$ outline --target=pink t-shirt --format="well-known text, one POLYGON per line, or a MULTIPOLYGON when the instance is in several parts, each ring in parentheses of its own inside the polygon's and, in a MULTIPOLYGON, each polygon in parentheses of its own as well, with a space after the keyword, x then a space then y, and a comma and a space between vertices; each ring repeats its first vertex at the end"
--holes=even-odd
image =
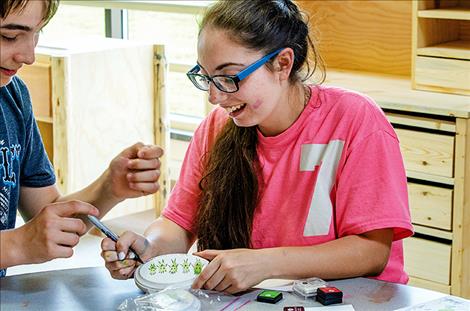
MULTIPOLYGON (((264 137, 259 131, 257 152, 262 172, 263 192, 255 212, 252 236, 253 248, 266 248, 284 246, 306 246, 318 244, 345 236, 359 234, 382 228, 394 228, 394 239, 389 260, 384 270, 377 278, 391 282, 406 283, 408 279, 403 266, 403 251, 401 239, 412 235, 405 171, 397 137, 392 127, 379 107, 369 98, 355 92, 334 87, 311 86, 312 96, 304 110, 292 126, 282 133, 273 137, 264 137)), ((228 119, 226 111, 218 107, 204 120, 196 131, 186 154, 179 179, 172 192, 163 215, 185 229, 196 234, 193 227, 200 191, 198 185, 203 172, 202 161, 203 155, 212 147, 217 135, 228 119)))

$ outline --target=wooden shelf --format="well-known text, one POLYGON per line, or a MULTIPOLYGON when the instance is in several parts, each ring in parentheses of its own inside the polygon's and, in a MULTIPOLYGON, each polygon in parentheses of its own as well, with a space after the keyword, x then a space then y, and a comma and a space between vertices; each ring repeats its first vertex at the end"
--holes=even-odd
POLYGON ((446 19, 469 20, 470 20, 470 8, 458 7, 450 7, 452 8, 438 9, 418 10, 418 17, 423 18, 429 18, 446 19))
POLYGON ((452 41, 439 44, 427 47, 419 48, 417 50, 417 54, 421 56, 441 57, 450 58, 470 60, 470 40, 455 40, 457 41, 452 41))
POLYGON ((447 231, 429 227, 415 224, 413 224, 416 233, 437 237, 448 240, 452 240, 453 236, 452 232, 447 231))
POLYGON ((405 112, 413 112, 453 117, 470 118, 470 97, 458 95, 437 93, 414 90, 410 89, 411 82, 409 78, 405 76, 390 75, 356 71, 350 71, 330 68, 327 73, 325 84, 337 85, 366 94, 373 98, 382 108, 386 109, 399 110, 405 112))

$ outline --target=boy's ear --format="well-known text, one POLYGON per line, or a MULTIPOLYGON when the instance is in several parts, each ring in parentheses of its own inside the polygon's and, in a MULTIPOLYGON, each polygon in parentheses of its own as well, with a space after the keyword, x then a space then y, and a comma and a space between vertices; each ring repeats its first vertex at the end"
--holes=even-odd
POLYGON ((288 80, 293 66, 294 60, 295 54, 294 56, 294 51, 290 48, 285 48, 278 54, 275 60, 274 65, 275 71, 279 73, 281 81, 282 80, 288 80))

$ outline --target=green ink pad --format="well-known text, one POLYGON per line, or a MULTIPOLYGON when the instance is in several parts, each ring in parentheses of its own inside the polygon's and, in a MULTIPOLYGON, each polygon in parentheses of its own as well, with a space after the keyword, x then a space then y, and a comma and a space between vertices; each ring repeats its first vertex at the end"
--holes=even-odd
POLYGON ((283 297, 282 293, 277 291, 271 290, 263 290, 257 297, 257 301, 262 302, 270 303, 274 304, 281 300, 283 297))

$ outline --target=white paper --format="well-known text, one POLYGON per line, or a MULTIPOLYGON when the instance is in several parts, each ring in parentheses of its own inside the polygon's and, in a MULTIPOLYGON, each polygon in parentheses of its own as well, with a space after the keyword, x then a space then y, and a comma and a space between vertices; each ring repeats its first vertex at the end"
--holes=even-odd
POLYGON ((255 288, 269 290, 281 291, 288 292, 292 292, 293 280, 287 279, 267 279, 253 287, 255 288))
POLYGON ((470 301, 459 297, 453 296, 446 296, 444 297, 427 302, 419 304, 409 307, 401 308, 395 311, 437 311, 441 310, 450 311, 470 311, 470 301))

